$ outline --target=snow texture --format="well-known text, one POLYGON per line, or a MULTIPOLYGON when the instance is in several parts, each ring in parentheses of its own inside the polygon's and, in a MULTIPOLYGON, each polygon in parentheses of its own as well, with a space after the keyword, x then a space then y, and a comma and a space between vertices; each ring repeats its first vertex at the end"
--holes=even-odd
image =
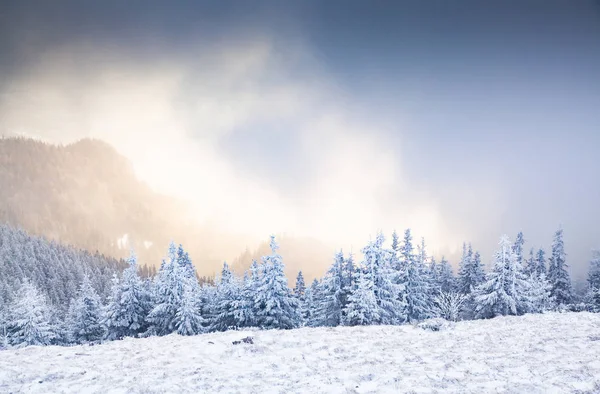
POLYGON ((371 326, 259 331, 255 330, 231 331, 186 337, 175 334, 141 339, 128 338, 95 346, 33 347, 0 351, 0 392, 55 393, 262 393, 512 393, 598 393, 600 389, 600 315, 583 312, 498 317, 488 320, 458 322, 437 332, 414 326, 371 326), (253 343, 232 344, 249 336, 253 338, 253 343))

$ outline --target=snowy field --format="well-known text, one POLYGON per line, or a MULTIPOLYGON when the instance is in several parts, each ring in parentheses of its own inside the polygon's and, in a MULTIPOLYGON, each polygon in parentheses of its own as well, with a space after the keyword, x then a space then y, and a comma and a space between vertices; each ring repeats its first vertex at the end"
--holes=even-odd
POLYGON ((490 320, 461 322, 437 332, 411 326, 385 326, 322 328, 306 328, 288 331, 244 331, 208 334, 192 337, 170 336, 145 339, 129 339, 94 346, 58 347, 31 347, 0 352, 0 392, 57 393, 270 393, 507 393, 600 393, 600 314, 579 313, 551 314, 516 317, 503 317, 490 320), (254 336, 254 344, 231 344, 247 335, 254 336))

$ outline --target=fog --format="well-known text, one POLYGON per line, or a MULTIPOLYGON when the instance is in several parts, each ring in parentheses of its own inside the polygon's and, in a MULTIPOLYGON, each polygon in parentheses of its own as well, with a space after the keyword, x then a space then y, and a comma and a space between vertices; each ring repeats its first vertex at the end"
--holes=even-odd
MULTIPOLYGON (((492 38, 503 32, 482 26, 487 14, 465 27, 471 38, 479 29, 489 42, 458 43, 465 33, 449 22, 446 30, 456 33, 455 51, 442 50, 443 29, 413 36, 390 33, 405 46, 391 51, 374 21, 366 32, 350 32, 351 21, 361 20, 356 4, 333 20, 330 32, 308 15, 272 5, 244 17, 219 10, 218 24, 198 10, 197 20, 172 10, 164 16, 157 10, 126 9, 118 20, 73 5, 68 9, 76 16, 86 15, 80 24, 60 19, 72 15, 41 18, 43 7, 33 11, 10 6, 3 44, 5 75, 0 85, 0 133, 22 135, 57 142, 70 142, 87 136, 105 140, 132 161, 137 175, 157 191, 185 199, 193 205, 195 219, 221 233, 244 237, 251 248, 272 233, 317 238, 333 249, 358 250, 378 232, 411 227, 417 238, 424 237, 430 254, 456 259, 463 241, 471 241, 488 262, 500 235, 524 231, 529 246, 549 248, 553 231, 562 224, 571 265, 576 275, 583 276, 592 247, 600 247, 598 174, 600 161, 597 157, 600 91, 593 65, 600 62, 589 50, 600 49, 600 44, 588 36, 598 26, 582 23, 582 44, 573 50, 562 30, 538 32, 542 44, 563 36, 564 41, 527 59, 527 39, 543 19, 533 12, 530 28, 506 38, 522 46, 502 44, 494 52, 492 38), (582 51, 559 63, 550 61, 578 49, 582 51), (504 54, 496 59, 481 60, 486 53, 504 54), (181 26, 171 20, 181 16, 181 26)), ((588 21, 573 10, 563 22, 588 21)), ((223 258, 231 259, 243 250, 223 250, 223 258)))

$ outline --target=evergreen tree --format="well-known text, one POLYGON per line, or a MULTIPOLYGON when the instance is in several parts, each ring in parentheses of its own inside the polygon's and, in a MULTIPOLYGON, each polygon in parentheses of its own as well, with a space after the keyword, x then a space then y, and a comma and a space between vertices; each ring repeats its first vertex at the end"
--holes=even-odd
POLYGON ((154 306, 148 315, 146 319, 150 325, 150 327, 146 334, 167 335, 176 331, 176 315, 181 306, 182 300, 185 271, 183 267, 178 263, 177 256, 177 249, 173 243, 170 243, 167 259, 163 261, 154 281, 154 306))
POLYGON ((105 309, 102 321, 107 330, 106 334, 108 339, 119 339, 125 337, 135 337, 146 331, 148 327, 146 319, 152 307, 151 300, 151 295, 139 275, 138 270, 137 257, 132 250, 127 261, 129 267, 124 270, 122 280, 114 279, 112 293, 105 309))
POLYGON ((458 285, 458 291, 464 294, 470 294, 476 288, 485 281, 485 274, 481 260, 480 254, 477 252, 473 253, 471 245, 463 244, 463 255, 460 262, 459 273, 457 281, 458 285))
POLYGON ((278 245, 275 240, 275 236, 271 236, 270 246, 272 251, 271 255, 263 257, 263 271, 256 296, 255 303, 257 306, 257 322, 260 327, 270 329, 291 329, 299 326, 301 321, 298 300, 292 294, 288 286, 284 271, 284 267, 281 256, 277 253, 278 245))
POLYGON ((546 275, 547 273, 546 265, 545 254, 544 250, 540 248, 537 253, 536 258, 536 266, 537 274, 539 275, 543 274, 546 275))
POLYGON ((402 270, 400 283, 402 286, 402 298, 406 305, 405 314, 406 312, 406 320, 410 322, 425 319, 430 315, 431 309, 431 305, 429 299, 429 287, 426 278, 424 274, 425 270, 424 261, 425 257, 424 242, 421 245, 419 254, 415 256, 413 252, 412 241, 412 237, 409 229, 405 231, 404 243, 401 249, 400 261, 402 270))
POLYGON ((544 273, 539 274, 534 274, 529 277, 529 288, 527 292, 528 308, 525 312, 534 313, 540 313, 549 310, 553 307, 554 301, 551 295, 551 286, 544 273))
POLYGON ((301 301, 304 297, 306 288, 304 278, 302 272, 303 271, 299 271, 296 280, 296 284, 293 291, 294 291, 294 295, 301 301))
POLYGON ((76 343, 82 343, 99 341, 105 336, 105 329, 101 323, 102 315, 101 302, 98 295, 92 286, 88 276, 85 275, 77 296, 71 302, 67 319, 67 335, 69 342, 76 343))
POLYGON ((591 305, 591 309, 596 312, 600 311, 600 250, 595 250, 591 253, 593 253, 592 260, 590 261, 590 265, 588 275, 589 295, 588 297, 590 301, 591 305))
POLYGON ((552 248, 552 253, 549 262, 548 279, 552 286, 551 293, 552 296, 558 305, 566 305, 570 303, 572 299, 572 288, 569 274, 567 270, 568 266, 566 262, 566 255, 564 249, 563 234, 563 230, 560 229, 555 232, 552 248))
POLYGON ((223 331, 230 329, 236 329, 243 326, 245 322, 241 321, 241 307, 243 299, 242 289, 238 280, 233 274, 226 263, 224 263, 220 280, 217 284, 216 289, 216 295, 214 303, 214 319, 210 330, 223 331))
POLYGON ((306 290, 304 299, 304 303, 300 305, 300 309, 302 320, 305 325, 312 326, 316 326, 317 324, 314 317, 315 305, 316 301, 319 297, 318 289, 320 288, 318 279, 314 279, 310 286, 306 290))
POLYGON ((522 232, 518 232, 517 236, 513 245, 513 253, 514 251, 516 261, 519 266, 524 267, 524 247, 525 241, 524 236, 522 232))
POLYGON ((15 346, 42 345, 49 345, 57 337, 56 332, 56 328, 51 323, 52 318, 50 309, 45 298, 33 284, 29 280, 25 279, 18 291, 15 298, 10 307, 10 313, 7 326, 7 333, 10 344, 15 346))
POLYGON ((375 324, 398 324, 406 321, 406 303, 401 293, 403 289, 404 284, 400 284, 399 273, 391 267, 391 252, 383 248, 383 244, 385 240, 383 235, 379 233, 375 240, 362 249, 364 259, 361 265, 361 269, 368 279, 372 284, 378 309, 377 313, 372 315, 379 317, 375 324))
POLYGON ((344 260, 342 252, 335 254, 334 262, 325 275, 320 284, 319 299, 316 300, 313 318, 313 324, 320 326, 328 326, 332 327, 340 325, 342 317, 342 311, 347 302, 343 289, 344 280, 343 275, 343 268, 344 260))
POLYGON ((176 332, 181 335, 196 335, 204 332, 203 326, 205 322, 200 311, 202 310, 197 281, 195 277, 184 276, 183 282, 184 280, 181 302, 175 314, 175 322, 176 332))
POLYGON ((453 292, 456 286, 453 272, 452 267, 448 261, 444 258, 443 256, 439 266, 438 272, 439 270, 438 282, 440 290, 445 293, 449 293, 453 292))
POLYGON ((524 270, 527 275, 538 275, 538 269, 537 262, 534 255, 534 250, 532 247, 530 250, 529 257, 526 261, 525 269, 524 270))
POLYGON ((399 237, 397 233, 395 229, 392 234, 392 244, 391 246, 393 251, 398 252, 400 247, 399 238, 399 237))
POLYGON ((373 290, 373 284, 368 275, 360 270, 355 274, 358 276, 356 289, 350 294, 348 304, 345 309, 343 321, 345 325, 351 326, 375 324, 381 321, 380 311, 375 294, 373 290))
POLYGON ((513 248, 507 236, 502 236, 499 244, 500 248, 495 254, 495 258, 493 270, 489 274, 487 280, 475 290, 476 312, 476 316, 482 318, 489 318, 501 315, 514 315, 521 314, 527 311, 529 307, 527 303, 527 293, 529 290, 529 284, 519 264, 513 248))

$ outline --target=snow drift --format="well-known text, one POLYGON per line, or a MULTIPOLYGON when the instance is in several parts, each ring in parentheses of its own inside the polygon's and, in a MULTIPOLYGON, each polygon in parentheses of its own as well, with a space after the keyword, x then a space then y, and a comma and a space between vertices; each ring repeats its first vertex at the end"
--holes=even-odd
POLYGON ((51 346, 7 350, 0 352, 0 392, 137 393, 193 392, 216 393, 408 393, 429 392, 460 393, 515 392, 524 393, 565 392, 591 393, 600 391, 600 315, 588 313, 550 313, 446 324, 433 331, 426 325, 344 327, 262 331, 244 330, 185 337, 176 335, 116 341, 94 346, 55 347, 51 346), (248 336, 253 337, 253 343, 232 344, 248 336))

